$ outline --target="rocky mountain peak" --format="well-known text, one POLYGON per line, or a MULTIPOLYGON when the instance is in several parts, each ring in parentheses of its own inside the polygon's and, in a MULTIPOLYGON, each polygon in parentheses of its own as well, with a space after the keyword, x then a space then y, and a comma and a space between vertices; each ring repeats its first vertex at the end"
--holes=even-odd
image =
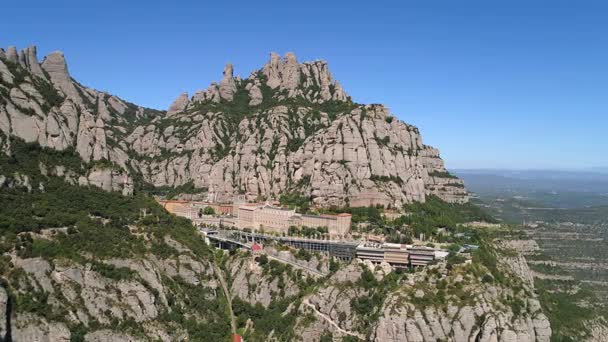
POLYGON ((190 101, 189 100, 188 93, 184 92, 177 97, 171 105, 167 111, 167 115, 169 116, 185 110, 190 101))
POLYGON ((83 99, 80 92, 77 89, 70 75, 64 54, 60 51, 53 51, 43 59, 41 66, 44 71, 48 74, 52 83, 66 96, 76 103, 82 106, 83 104, 83 99))
POLYGON ((237 89, 235 80, 233 74, 233 65, 229 63, 225 67, 223 73, 223 79, 220 81, 219 92, 221 98, 228 101, 232 101, 234 97, 234 93, 235 93, 237 89))
POLYGON ((267 77, 266 85, 273 89, 279 88, 291 90, 295 89, 299 85, 300 77, 300 70, 295 54, 290 52, 286 54, 284 59, 282 61, 279 55, 275 53, 271 53, 269 62, 263 67, 262 72, 267 77))
POLYGON ((46 76, 38 62, 37 55, 37 50, 36 46, 32 45, 20 51, 19 58, 20 62, 23 66, 29 70, 34 74, 39 77, 46 79, 46 76))
POLYGON ((42 70, 38 62, 37 55, 37 50, 36 46, 32 45, 28 47, 23 49, 18 52, 16 46, 9 46, 7 50, 0 49, 0 58, 3 58, 13 63, 18 64, 31 72, 35 75, 41 78, 46 80, 46 76, 42 70))
POLYGON ((53 51, 43 59, 42 66, 47 72, 50 72, 60 73, 66 76, 69 76, 67 65, 63 52, 59 51, 53 51))
MULTIPOLYGON (((398 120, 383 106, 358 104, 351 101, 333 78, 325 61, 299 62, 293 52, 281 57, 273 52, 268 63, 245 79, 235 78, 232 64, 225 65, 221 81, 212 83, 206 90, 196 92, 191 99, 187 93, 179 94, 166 113, 145 109, 80 84, 71 78, 63 52, 53 52, 38 64, 35 47, 29 47, 18 53, 16 48, 8 48, 0 62, 0 129, 5 136, 17 136, 26 141, 61 150, 73 146, 84 162, 108 160, 117 168, 149 184, 161 187, 191 187, 202 196, 229 201, 235 193, 243 193, 251 198, 276 198, 287 192, 300 193, 320 207, 381 205, 396 207, 434 195, 451 202, 464 202, 469 198, 462 182, 447 172, 437 150, 423 143, 418 129, 398 120)), ((102 184, 122 183, 119 172, 102 184)), ((98 177, 92 173, 87 182, 96 184, 98 177)))
POLYGON ((7 50, 6 55, 7 60, 8 60, 14 63, 18 63, 18 54, 15 46, 9 46, 7 50))
POLYGON ((223 75, 224 79, 232 79, 234 78, 233 74, 234 70, 233 65, 230 63, 228 63, 224 68, 223 75))
POLYGON ((294 53, 288 51, 282 60, 277 53, 271 53, 269 62, 260 70, 266 79, 266 85, 272 89, 276 89, 287 93, 287 97, 303 97, 316 103, 321 103, 332 100, 337 101, 347 101, 348 97, 338 82, 334 80, 325 61, 319 61, 299 63, 294 53))
MULTIPOLYGON (((271 91, 267 92, 266 96, 270 95, 273 99, 281 101, 287 98, 303 98, 314 103, 323 103, 329 101, 348 102, 349 98, 339 83, 334 80, 325 61, 319 61, 299 63, 295 54, 291 52, 286 53, 283 58, 276 53, 271 52, 269 61, 259 70, 252 72, 247 79, 234 78, 234 66, 229 63, 224 67, 222 80, 218 83, 212 82, 207 89, 197 91, 182 110, 191 109, 197 103, 218 103, 222 101, 233 101, 236 93, 243 88, 248 94, 250 106, 256 106, 262 103, 264 99, 262 92, 262 87, 268 87, 271 91)), ((169 110, 171 115, 176 114, 175 108, 169 110)), ((180 103, 185 102, 179 95, 180 103)))

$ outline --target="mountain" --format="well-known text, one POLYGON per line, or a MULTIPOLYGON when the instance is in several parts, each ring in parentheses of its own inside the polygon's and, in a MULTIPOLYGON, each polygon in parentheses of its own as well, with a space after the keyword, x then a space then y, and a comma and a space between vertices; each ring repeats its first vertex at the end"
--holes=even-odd
POLYGON ((166 112, 144 108, 80 84, 71 78, 63 55, 55 51, 38 63, 34 46, 18 52, 15 48, 0 51, 0 337, 4 341, 224 341, 237 331, 249 341, 549 341, 554 330, 574 340, 606 340, 605 321, 589 326, 588 321, 596 316, 589 301, 573 303, 546 291, 538 294, 533 274, 519 250, 536 251, 522 232, 481 222, 485 215, 470 203, 462 181, 446 171, 436 149, 423 145, 417 129, 394 118, 382 105, 355 105, 331 76, 325 62, 298 63, 294 55, 272 56, 268 64, 245 79, 234 77, 232 66, 225 67, 223 80, 191 96, 181 94, 166 112), (319 206, 369 205, 404 206, 408 214, 394 220, 383 216, 379 207, 352 208, 355 235, 372 233, 409 238, 423 232, 432 242, 450 250, 446 259, 421 268, 394 271, 386 264, 331 259, 326 255, 268 243, 262 255, 246 251, 218 251, 208 246, 190 221, 169 214, 148 193, 167 190, 224 200, 241 191, 251 198, 275 197, 285 193, 304 195, 319 206), (470 253, 457 253, 465 243, 479 247, 470 253), (571 317, 584 306, 586 314, 578 320, 571 317))
POLYGON ((423 144, 418 129, 395 118, 386 107, 377 104, 365 105, 354 103, 330 73, 324 61, 301 63, 289 52, 284 58, 272 53, 268 63, 245 79, 234 77, 232 64, 225 66, 222 80, 193 95, 181 94, 166 112, 137 106, 112 95, 83 86, 70 76, 63 53, 53 52, 38 63, 35 46, 18 51, 12 47, 0 53, 0 129, 4 134, 3 145, 9 149, 11 136, 58 150, 73 148, 84 161, 106 161, 112 168, 98 168, 77 179, 82 184, 97 184, 109 189, 121 189, 126 193, 132 193, 134 186, 151 191, 172 189, 220 201, 231 200, 235 193, 246 194, 250 199, 275 198, 284 193, 296 193, 309 197, 318 207, 380 205, 396 207, 434 195, 449 202, 463 203, 469 199, 462 181, 447 172, 437 149, 423 144))
MULTIPOLYGON (((189 221, 169 214, 149 196, 140 192, 131 196, 72 183, 64 176, 82 174, 93 165, 80 158, 76 151, 57 151, 15 139, 10 155, 0 154, 0 169, 7 174, 0 196, 0 334, 4 341, 86 341, 90 342, 179 341, 224 341, 236 330, 248 341, 470 341, 549 341, 551 327, 535 294, 531 273, 524 260, 508 248, 496 246, 484 233, 472 233, 470 242, 482 246, 469 264, 456 254, 445 262, 410 271, 393 271, 386 265, 331 260, 325 255, 270 245, 263 247, 268 257, 241 251, 222 253, 209 248, 189 221), (269 256, 280 257, 290 263, 278 262, 269 256)), ((449 205, 439 214, 422 204, 416 204, 423 218, 430 220, 458 215, 458 205, 449 205)), ((425 221, 411 225, 427 225, 425 221)))

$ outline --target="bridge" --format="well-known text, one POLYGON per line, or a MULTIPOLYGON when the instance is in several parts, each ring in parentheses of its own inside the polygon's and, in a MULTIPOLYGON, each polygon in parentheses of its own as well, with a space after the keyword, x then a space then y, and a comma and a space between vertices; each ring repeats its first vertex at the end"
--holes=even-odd
POLYGON ((211 243, 222 249, 233 250, 239 248, 251 250, 253 242, 244 241, 233 238, 223 230, 201 230, 206 236, 210 243, 211 243))
POLYGON ((225 249, 243 248, 248 249, 256 242, 266 244, 271 241, 278 242, 292 247, 305 249, 314 252, 325 253, 341 260, 350 260, 356 257, 356 247, 361 243, 356 241, 342 240, 325 240, 273 235, 235 230, 214 230, 205 232, 210 241, 217 244, 225 249))
MULTIPOLYGON (((247 240, 243 241, 242 238, 235 238, 231 236, 232 231, 216 230, 211 230, 207 231, 203 230, 210 243, 211 243, 222 249, 233 250, 239 248, 249 250, 251 250, 253 245, 256 241, 252 239, 251 241, 247 240)), ((290 260, 282 258, 276 255, 271 255, 263 252, 269 259, 274 260, 290 265, 295 268, 301 269, 313 275, 323 277, 328 274, 315 269, 307 266, 299 264, 290 260)), ((261 240, 257 240, 257 242, 261 242, 261 240)))

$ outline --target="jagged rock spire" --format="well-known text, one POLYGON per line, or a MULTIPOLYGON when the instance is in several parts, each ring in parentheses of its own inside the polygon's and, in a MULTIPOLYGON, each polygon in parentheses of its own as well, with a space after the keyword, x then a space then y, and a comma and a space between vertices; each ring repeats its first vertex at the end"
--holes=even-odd
POLYGON ((6 59, 14 63, 19 63, 17 51, 15 46, 9 46, 7 51, 6 54, 6 59))
MULTIPOLYGON (((60 52, 50 53, 39 66, 34 46, 17 53, 15 48, 9 49, 10 58, 25 66, 27 73, 18 86, 0 94, 0 128, 4 133, 59 150, 72 146, 85 161, 109 159, 126 169, 128 164, 138 168, 148 182, 161 186, 176 186, 192 182, 197 187, 207 187, 221 195, 230 196, 237 191, 244 190, 255 196, 277 196, 291 189, 294 182, 320 206, 344 205, 365 206, 378 204, 399 206, 412 201, 423 201, 430 193, 452 202, 466 201, 468 195, 461 181, 448 176, 437 150, 423 144, 418 130, 397 120, 387 120, 391 113, 381 105, 316 106, 324 101, 349 101, 341 87, 331 76, 327 63, 320 61, 299 63, 294 54, 286 54, 284 58, 271 54, 269 63, 243 80, 234 77, 234 68, 230 64, 225 67, 221 81, 210 85, 206 91, 196 93, 191 101, 185 92, 176 98, 165 116, 151 117, 156 112, 149 112, 102 92, 80 85, 70 77, 64 55, 60 52), (39 91, 33 71, 37 65, 61 96, 47 97, 39 91), (207 104, 237 100, 238 93, 238 106, 216 106, 207 104), (233 126, 233 110, 242 110, 238 124, 233 126), (192 104, 199 98, 205 102, 200 106, 192 104), (242 101, 248 101, 250 108, 243 108, 242 101), (299 101, 285 101, 292 97, 299 101), (183 151, 192 152, 184 157, 183 151)), ((9 68, 6 56, 0 64, 3 83, 14 84, 14 68, 9 68)))
POLYGON ((189 93, 185 92, 181 94, 174 100, 174 101, 169 108, 167 112, 167 115, 172 115, 176 113, 180 112, 186 109, 186 108, 190 102, 189 99, 188 94, 189 93))
MULTIPOLYGON (((322 61, 299 63, 295 54, 291 52, 286 53, 283 59, 278 53, 271 52, 269 62, 264 65, 261 70, 255 71, 247 78, 243 80, 234 77, 234 69, 232 64, 227 64, 224 69, 223 76, 219 84, 213 83, 205 90, 197 90, 191 100, 186 103, 186 108, 194 103, 207 101, 216 102, 233 100, 239 84, 244 84, 249 96, 249 106, 260 105, 263 101, 262 87, 263 83, 270 88, 279 91, 272 95, 281 98, 303 97, 314 103, 320 103, 328 101, 345 101, 349 100, 341 85, 333 79, 326 62, 322 61), (264 75, 264 78, 259 77, 260 73, 264 75)), ((173 115, 185 102, 182 94, 174 104, 179 100, 179 107, 170 106, 168 114, 173 115)))
POLYGON ((9 46, 6 51, 0 48, 0 57, 13 63, 17 63, 26 70, 30 71, 33 75, 51 82, 61 94, 69 98, 75 103, 82 105, 84 104, 82 94, 90 101, 94 101, 94 96, 86 92, 81 93, 77 90, 77 86, 70 76, 64 54, 60 51, 55 51, 46 56, 41 63, 37 59, 37 47, 32 45, 17 52, 16 46, 9 46))
POLYGON ((20 51, 22 56, 23 56, 23 60, 24 66, 28 69, 34 74, 39 77, 46 79, 46 77, 37 59, 37 50, 36 46, 32 45, 20 51))
POLYGON ((262 70, 264 74, 268 79, 267 84, 270 88, 274 89, 278 87, 291 90, 297 88, 300 83, 300 67, 297 61, 295 54, 291 52, 286 53, 283 62, 278 54, 271 52, 269 63, 264 66, 262 70))
POLYGON ((281 71, 282 67, 281 63, 281 59, 279 55, 271 51, 270 56, 270 62, 263 67, 263 72, 267 79, 267 84, 270 88, 275 89, 281 85, 281 71))
POLYGON ((44 58, 42 63, 42 67, 49 75, 53 84, 59 88, 63 93, 73 99, 81 99, 73 83, 69 74, 67 64, 64 55, 61 51, 54 51, 44 58))
POLYGON ((232 101, 236 90, 236 85, 235 80, 233 74, 233 65, 229 63, 225 67, 223 73, 223 78, 220 82, 219 91, 220 97, 228 101, 232 101))
POLYGON ((14 63, 18 63, 24 68, 30 71, 35 75, 44 79, 47 79, 39 64, 37 58, 36 46, 32 45, 18 52, 15 46, 9 46, 7 52, 3 49, 0 48, 0 58, 4 58, 9 61, 14 63))
POLYGON ((300 67, 298 63, 297 59, 294 53, 289 52, 285 55, 284 62, 282 79, 283 77, 283 86, 287 89, 292 90, 298 87, 300 83, 300 67))
POLYGON ((267 79, 266 85, 273 89, 288 90, 288 97, 302 96, 316 102, 322 102, 330 100, 344 101, 348 98, 341 86, 333 79, 331 74, 325 61, 316 61, 299 64, 295 55, 288 51, 282 61, 278 54, 272 52, 270 55, 270 61, 263 67, 262 71, 267 79), (319 89, 317 94, 314 89, 319 89))

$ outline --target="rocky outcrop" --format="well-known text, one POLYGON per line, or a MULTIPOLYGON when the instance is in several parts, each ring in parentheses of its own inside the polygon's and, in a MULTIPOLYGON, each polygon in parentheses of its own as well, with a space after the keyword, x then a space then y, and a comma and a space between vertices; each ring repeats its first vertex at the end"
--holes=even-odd
POLYGON ((7 60, 8 60, 14 63, 18 63, 19 62, 18 58, 18 54, 15 46, 9 46, 7 50, 6 55, 7 60))
POLYGON ((604 341, 608 340, 608 323, 605 318, 596 318, 589 322, 587 325, 589 332, 588 336, 585 340, 589 342, 597 342, 604 341))
POLYGON ((177 97, 171 105, 167 111, 167 115, 169 116, 179 112, 181 112, 186 109, 187 105, 189 104, 189 100, 188 93, 183 93, 177 97))
MULTIPOLYGON (((176 219, 144 198, 126 199, 109 215, 96 204, 114 200, 118 197, 97 192, 89 208, 72 223, 53 219, 60 227, 46 228, 2 237, 0 306, 5 318, 1 331, 10 332, 14 340, 46 341, 50 340, 123 341, 223 340, 233 330, 244 331, 247 340, 289 340, 318 341, 327 337, 379 341, 433 341, 442 340, 465 341, 548 341, 552 330, 534 293, 533 284, 525 275, 530 270, 510 253, 492 266, 492 271, 481 262, 448 265, 445 261, 409 272, 391 272, 390 267, 357 261, 336 263, 325 256, 299 252, 280 246, 266 245, 261 253, 212 251, 204 246, 200 233, 182 219, 176 219), (10 305, 7 288, 16 305, 10 305)), ((27 165, 38 165, 41 175, 66 175, 74 170, 43 162, 33 163, 27 165)), ((36 174, 28 183, 33 189, 41 176, 36 174)), ((107 180, 104 176, 98 186, 104 187, 107 180)), ((27 191, 20 191, 26 198, 32 195, 27 191)))
POLYGON ((548 342, 552 334, 548 320, 540 311, 540 307, 537 302, 537 312, 532 312, 530 317, 524 318, 516 318, 509 312, 499 311, 494 308, 490 298, 484 298, 473 306, 458 307, 450 304, 443 310, 434 308, 418 309, 411 304, 404 307, 394 306, 393 298, 389 298, 375 331, 374 341, 431 341, 442 340, 465 341, 507 341, 511 342, 524 341, 541 341, 548 342))
POLYGON ((252 259, 242 259, 232 265, 231 271, 232 283, 230 289, 232 295, 253 305, 260 303, 264 307, 268 307, 273 300, 282 297, 290 297, 298 294, 299 290, 298 286, 285 274, 275 277, 264 273, 261 267, 252 259))
MULTIPOLYGON (((356 262, 341 266, 339 270, 316 285, 314 290, 303 293, 292 287, 293 280, 285 278, 283 288, 295 291, 278 291, 275 278, 264 277, 263 269, 254 258, 235 257, 231 262, 231 295, 253 305, 259 303, 270 308, 273 302, 296 298, 297 307, 289 306, 282 315, 293 315, 297 317, 293 332, 304 341, 318 341, 329 336, 335 339, 350 337, 360 340, 379 341, 531 341, 548 342, 551 336, 551 327, 527 277, 522 278, 509 267, 510 259, 500 259, 500 268, 512 278, 513 287, 491 282, 482 282, 467 265, 460 265, 448 270, 444 262, 409 274, 394 286, 386 287, 385 279, 391 271, 356 262), (365 268, 373 270, 375 281, 363 276, 365 268)), ((271 255, 276 255, 272 247, 266 247, 271 255)), ((249 328, 256 330, 255 324, 249 328)), ((286 255, 285 260, 293 258, 286 255)))
POLYGON ((119 171, 109 168, 101 168, 95 167, 90 170, 87 176, 81 176, 78 180, 79 185, 84 186, 92 185, 107 191, 115 191, 122 192, 123 195, 128 196, 133 194, 133 182, 130 176, 125 171, 119 171))
POLYGON ((49 74, 51 82, 65 95, 71 99, 79 101, 81 98, 69 74, 66 61, 62 52, 56 50, 44 58, 41 67, 49 74))
POLYGON ((20 56, 23 56, 23 61, 22 66, 26 68, 32 72, 32 74, 36 76, 46 80, 46 76, 38 62, 37 57, 37 50, 36 46, 31 46, 21 51, 20 56))
POLYGON ((12 329, 12 335, 13 341, 21 341, 44 342, 48 341, 69 342, 71 334, 68 328, 64 323, 50 322, 43 318, 27 314, 17 314, 12 319, 13 324, 12 329))
POLYGON ((125 334, 113 332, 114 331, 107 329, 103 329, 105 330, 101 330, 89 333, 84 338, 85 342, 143 342, 144 340, 125 334))
MULTIPOLYGON (((214 83, 205 91, 194 95, 185 112, 176 114, 181 122, 189 122, 190 128, 182 129, 176 119, 162 132, 152 125, 135 131, 127 139, 141 155, 160 155, 161 151, 182 152, 141 166, 144 176, 156 184, 173 186, 191 182, 197 187, 208 189, 210 198, 229 200, 235 192, 247 192, 252 199, 260 196, 275 197, 286 191, 298 191, 309 195, 318 206, 347 205, 361 206, 379 204, 387 206, 397 206, 414 201, 424 201, 427 195, 436 195, 450 202, 465 202, 468 197, 462 181, 448 174, 436 149, 422 144, 418 129, 395 119, 385 107, 379 105, 363 106, 352 104, 331 76, 324 61, 299 64, 293 54, 287 54, 284 60, 272 53, 269 63, 246 79, 236 82, 236 93, 243 92, 252 113, 244 116, 233 130, 223 113, 206 110, 206 103, 216 103, 223 97, 214 83), (308 104, 294 105, 284 101, 298 98, 307 100, 308 104), (335 106, 317 107, 321 103, 331 102, 335 106), (264 103, 277 103, 267 108, 258 108, 264 103), (178 134, 187 138, 176 139, 178 134)), ((222 85, 230 84, 232 68, 227 68, 222 85)), ((225 94, 233 94, 231 86, 226 89, 225 94)))
POLYGON ((190 97, 185 93, 180 95, 165 113, 138 107, 113 96, 80 85, 71 78, 62 52, 53 52, 38 64, 35 47, 30 47, 18 53, 10 47, 0 61, 0 100, 0 128, 4 134, 59 150, 73 147, 84 161, 110 160, 128 173, 137 173, 143 180, 156 186, 177 186, 191 183, 207 197, 229 201, 235 193, 246 193, 250 199, 277 197, 284 192, 299 192, 307 196, 318 206, 364 206, 377 204, 396 207, 434 195, 451 202, 464 202, 469 198, 462 181, 448 174, 437 149, 424 145, 417 128, 398 120, 384 106, 355 104, 333 78, 325 61, 299 63, 292 52, 282 58, 273 52, 268 63, 245 79, 235 78, 232 64, 226 65, 221 81, 190 97), (26 73, 15 72, 21 67, 26 73))
POLYGON ((271 53, 270 60, 262 69, 262 73, 266 76, 266 85, 272 89, 276 89, 288 97, 296 97, 300 96, 316 103, 320 103, 332 100, 341 101, 346 101, 348 97, 339 84, 332 77, 325 61, 317 61, 310 63, 299 64, 295 55, 291 52, 286 54, 283 60, 276 53, 271 53))
POLYGON ((10 313, 9 298, 7 293, 4 287, 0 286, 0 335, 3 339, 7 336, 8 330, 6 317, 8 317, 7 314, 10 313))
POLYGON ((233 74, 233 68, 232 64, 227 64, 224 69, 223 74, 223 78, 220 82, 219 89, 219 93, 221 98, 227 101, 232 101, 234 97, 236 91, 236 87, 235 80, 233 74))
MULTIPOLYGON (((550 341, 551 329, 549 321, 543 312, 540 303, 533 293, 534 283, 529 281, 532 272, 526 267, 518 268, 514 274, 511 265, 513 260, 501 257, 499 267, 512 276, 523 290, 485 282, 479 283, 466 268, 450 272, 436 280, 425 271, 408 281, 417 289, 413 297, 420 298, 414 301, 408 291, 394 294, 385 300, 379 320, 373 335, 375 341, 431 341, 442 340, 465 341, 550 341), (446 285, 447 293, 441 305, 428 305, 424 298, 431 298, 439 294, 434 288, 442 283, 446 285), (450 295, 449 288, 459 288, 460 293, 466 293, 466 297, 450 295), (416 285, 419 281, 430 280, 431 285, 425 288, 416 285), (509 304, 515 301, 517 305, 509 304)), ((446 272, 439 267, 439 274, 446 272)))
POLYGON ((414 296, 419 300, 408 299, 407 292, 392 296, 385 300, 380 317, 374 333, 374 340, 379 341, 429 341, 442 340, 465 341, 550 341, 551 329, 549 321, 543 312, 539 301, 534 294, 534 283, 530 281, 531 273, 527 266, 513 267, 513 259, 526 261, 520 256, 509 258, 500 256, 498 267, 513 280, 513 288, 489 282, 481 282, 473 276, 467 267, 459 267, 447 274, 440 264, 438 268, 440 276, 434 280, 432 274, 437 274, 431 267, 408 281, 417 289, 414 296), (446 291, 445 300, 439 305, 428 305, 424 300, 436 296, 441 291, 446 291), (415 285, 429 279, 431 286, 425 288, 415 285), (459 295, 450 295, 450 288, 458 288, 459 295))
MULTIPOLYGON (((208 260, 195 258, 192 250, 167 237, 174 247, 167 247, 179 254, 161 259, 151 253, 140 259, 114 259, 98 260, 80 263, 73 260, 58 258, 50 261, 40 258, 22 258, 14 254, 10 254, 15 276, 9 281, 18 305, 9 306, 7 292, 0 286, 0 332, 4 338, 8 328, 4 323, 9 322, 13 341, 71 341, 76 327, 85 331, 84 341, 134 341, 157 340, 167 341, 189 339, 183 328, 172 326, 158 316, 171 311, 173 305, 182 305, 193 293, 180 292, 183 285, 176 287, 176 282, 186 282, 206 294, 206 298, 198 297, 199 302, 204 299, 213 302, 216 298, 215 293, 216 286, 213 269, 208 260), (126 325, 117 326, 117 322, 133 322, 130 328, 126 325), (133 331, 134 326, 140 331, 135 338, 133 331)), ((207 317, 203 311, 188 313, 191 318, 199 320, 207 317)), ((57 234, 43 232, 34 239, 52 239, 57 234)))

